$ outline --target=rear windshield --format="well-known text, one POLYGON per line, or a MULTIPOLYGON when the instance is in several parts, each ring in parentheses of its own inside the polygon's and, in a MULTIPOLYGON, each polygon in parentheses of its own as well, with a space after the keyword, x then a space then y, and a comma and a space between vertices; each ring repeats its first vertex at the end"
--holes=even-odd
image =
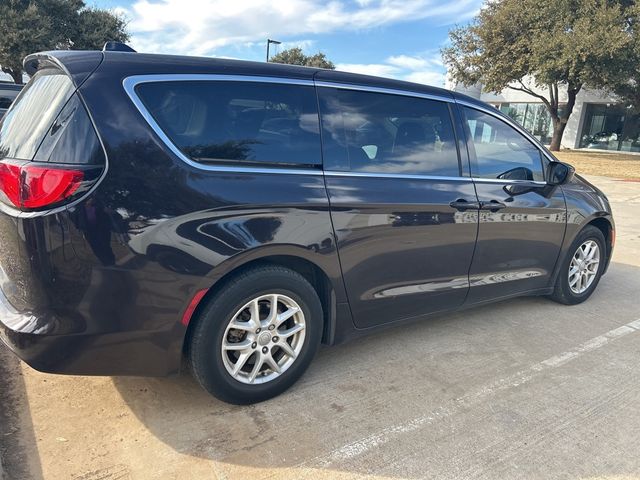
POLYGON ((61 71, 56 69, 45 69, 37 72, 12 105, 0 122, 0 158, 6 157, 24 160, 32 160, 42 140, 61 110, 73 93, 75 88, 70 78, 61 71))
POLYGON ((317 103, 313 87, 309 86, 245 82, 211 81, 175 81, 142 84, 135 90, 159 126, 177 147, 188 157, 199 162, 249 163, 316 166, 321 164, 321 152, 317 103))

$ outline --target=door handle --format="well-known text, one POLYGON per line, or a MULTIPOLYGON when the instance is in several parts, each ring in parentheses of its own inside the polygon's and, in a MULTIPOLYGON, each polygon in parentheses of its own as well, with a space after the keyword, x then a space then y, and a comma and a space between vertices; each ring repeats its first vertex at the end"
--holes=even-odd
POLYGON ((501 209, 505 208, 508 206, 503 203, 496 200, 492 200, 488 202, 484 201, 480 202, 480 209, 484 210, 488 210, 492 212, 496 212, 501 209))
POLYGON ((450 204, 451 207, 456 209, 460 211, 465 211, 469 209, 479 209, 481 205, 477 202, 468 202, 467 200, 463 199, 459 199, 455 201, 452 201, 450 204))

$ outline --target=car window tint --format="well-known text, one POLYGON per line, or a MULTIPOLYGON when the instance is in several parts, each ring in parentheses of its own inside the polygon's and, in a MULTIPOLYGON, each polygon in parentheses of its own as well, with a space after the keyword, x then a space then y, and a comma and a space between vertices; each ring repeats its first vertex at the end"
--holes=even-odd
POLYGON ((0 93, 0 109, 4 109, 5 110, 9 108, 13 101, 15 97, 15 96, 11 95, 8 93, 0 93))
POLYGON ((238 162, 250 164, 261 163, 296 165, 321 165, 319 125, 316 96, 313 87, 308 86, 255 82, 207 81, 174 81, 140 84, 136 91, 155 120, 165 133, 185 155, 198 162, 238 162))
POLYGON ((0 158, 5 157, 20 159, 31 160, 42 140, 60 111, 71 96, 75 89, 70 78, 61 71, 56 69, 45 69, 37 72, 20 94, 0 122, 0 158))
POLYGON ((43 140, 34 157, 34 161, 82 164, 101 164, 105 163, 104 151, 87 113, 77 93, 69 100, 53 123, 43 140))
POLYGON ((540 151, 536 146, 511 126, 491 115, 469 108, 464 108, 469 139, 472 146, 472 157, 471 170, 474 177, 510 180, 528 180, 543 181, 544 177, 540 151))
POLYGON ((344 170, 357 172, 451 176, 459 176, 458 156, 450 113, 447 103, 413 97, 333 88, 320 88, 319 95, 323 134, 323 150, 325 169, 344 170))

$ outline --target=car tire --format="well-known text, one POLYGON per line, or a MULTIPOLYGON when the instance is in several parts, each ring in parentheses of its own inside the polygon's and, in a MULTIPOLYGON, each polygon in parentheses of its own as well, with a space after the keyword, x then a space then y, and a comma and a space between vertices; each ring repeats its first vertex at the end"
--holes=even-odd
POLYGON ((208 302, 197 319, 189 339, 187 354, 195 378, 204 389, 219 399, 232 404, 250 404, 266 400, 282 393, 297 381, 309 366, 320 345, 323 328, 323 309, 315 289, 302 275, 284 267, 265 265, 248 270, 230 279, 208 302))
POLYGON ((579 233, 572 243, 570 248, 560 267, 554 290, 550 298, 557 302, 568 305, 573 305, 581 303, 588 299, 596 288, 606 266, 607 255, 605 238, 601 230, 589 224, 579 233), (599 258, 597 264, 586 262, 581 256, 589 256, 591 252, 599 258), (596 251, 588 250, 594 246, 598 247, 596 251))

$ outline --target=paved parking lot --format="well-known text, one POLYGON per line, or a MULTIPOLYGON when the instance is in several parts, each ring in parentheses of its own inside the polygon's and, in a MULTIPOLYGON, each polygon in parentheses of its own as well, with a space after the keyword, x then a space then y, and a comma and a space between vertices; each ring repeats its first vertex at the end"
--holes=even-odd
POLYGON ((64 377, 41 374, 18 362, 0 346, 0 449, 7 479, 34 479, 261 478, 373 478, 377 479, 552 478, 640 478, 640 308, 640 183, 592 177, 611 199, 618 227, 618 243, 611 268, 588 303, 573 307, 561 306, 542 298, 517 299, 390 330, 342 346, 323 349, 302 381, 283 396, 249 408, 230 406, 206 396, 189 376, 165 379, 64 377))

